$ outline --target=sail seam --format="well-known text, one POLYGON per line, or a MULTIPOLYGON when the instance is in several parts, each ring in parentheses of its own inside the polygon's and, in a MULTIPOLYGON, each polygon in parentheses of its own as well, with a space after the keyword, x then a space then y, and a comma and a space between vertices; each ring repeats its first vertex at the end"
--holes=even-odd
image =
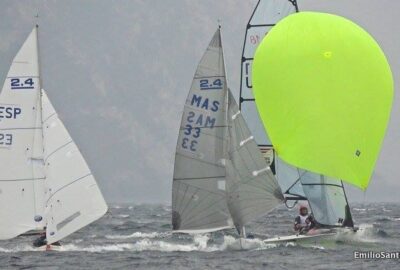
POLYGON ((39 127, 29 127, 25 128, 1 128, 0 130, 40 130, 43 128, 39 127))
POLYGON ((41 122, 44 123, 49 119, 54 116, 58 114, 55 112, 49 116, 44 120, 41 122))
POLYGON ((53 193, 51 195, 47 201, 46 200, 46 205, 52 198, 52 197, 60 191, 69 186, 87 177, 93 175, 90 173, 86 175, 76 179, 69 183, 63 186, 57 190, 53 193))
POLYGON ((61 146, 56 149, 46 157, 44 161, 45 161, 45 164, 49 158, 54 154, 69 144, 73 142, 72 140, 68 142, 61 146))
POLYGON ((1 179, 0 182, 4 182, 19 181, 29 181, 40 180, 44 180, 45 178, 46 177, 43 177, 39 178, 30 178, 14 179, 1 179))

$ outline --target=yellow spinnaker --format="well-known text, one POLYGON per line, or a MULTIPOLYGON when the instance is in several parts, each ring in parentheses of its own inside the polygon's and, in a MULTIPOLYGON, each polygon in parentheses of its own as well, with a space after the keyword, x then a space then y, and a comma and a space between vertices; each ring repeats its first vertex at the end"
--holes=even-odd
POLYGON ((347 19, 329 14, 309 12, 302 12, 288 16, 276 25, 266 36, 256 51, 253 67, 253 88, 257 107, 265 128, 280 158, 297 167, 317 173, 341 179, 365 190, 372 174, 381 146, 389 118, 393 96, 393 81, 390 67, 384 54, 375 40, 363 29, 347 19))

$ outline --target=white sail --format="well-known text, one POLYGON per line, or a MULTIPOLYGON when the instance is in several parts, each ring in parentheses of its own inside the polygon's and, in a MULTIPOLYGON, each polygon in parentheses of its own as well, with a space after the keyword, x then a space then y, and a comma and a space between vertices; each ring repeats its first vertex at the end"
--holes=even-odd
POLYGON ((198 67, 185 106, 180 129, 176 151, 173 186, 172 215, 173 230, 183 232, 206 232, 235 227, 243 236, 243 226, 249 222, 269 212, 282 201, 283 197, 277 181, 266 163, 251 134, 227 85, 220 31, 217 30, 198 67))
MULTIPOLYGON (((271 146, 271 143, 263 127, 256 108, 252 91, 252 79, 251 75, 253 59, 256 49, 264 37, 274 25, 289 14, 296 12, 297 8, 297 4, 296 1, 290 0, 259 0, 247 25, 242 55, 241 75, 240 98, 240 108, 246 121, 258 144, 264 146, 271 146)), ((262 151, 267 155, 271 155, 265 147, 262 151)))
POLYGON ((173 230, 187 232, 201 232, 212 231, 234 227, 227 207, 225 187, 226 183, 224 161, 226 156, 227 110, 226 112, 227 90, 224 61, 219 28, 212 39, 198 66, 186 101, 181 123, 176 150, 174 172, 172 200, 172 220, 173 230))
POLYGON ((81 153, 56 113, 45 92, 42 89, 42 109, 44 148, 44 157, 46 177, 46 188, 47 192, 46 203, 46 216, 47 228, 46 233, 48 243, 53 243, 65 237, 96 220, 105 214, 107 210, 107 206, 96 182, 81 153))
POLYGON ((0 227, 0 239, 10 239, 30 230, 43 228, 43 214, 44 180, 42 156, 40 106, 40 89, 37 34, 37 28, 35 27, 15 57, 5 80, 0 97, 0 227))
POLYGON ((226 161, 227 185, 228 206, 235 225, 240 234, 244 236, 243 227, 248 223, 266 214, 283 202, 284 197, 277 181, 270 168, 263 157, 248 127, 230 90, 228 89, 229 104, 228 109, 229 137, 228 158, 226 161))

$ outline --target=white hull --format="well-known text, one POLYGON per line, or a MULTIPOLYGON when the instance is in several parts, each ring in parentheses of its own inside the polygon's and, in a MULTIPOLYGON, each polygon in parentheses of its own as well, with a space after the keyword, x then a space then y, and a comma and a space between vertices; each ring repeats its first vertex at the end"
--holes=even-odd
POLYGON ((282 236, 263 240, 267 244, 275 243, 295 242, 301 244, 313 244, 318 245, 316 244, 332 243, 345 240, 343 239, 349 239, 353 236, 356 235, 357 229, 347 228, 337 228, 333 229, 323 229, 313 230, 308 233, 304 235, 295 234, 295 235, 282 236))

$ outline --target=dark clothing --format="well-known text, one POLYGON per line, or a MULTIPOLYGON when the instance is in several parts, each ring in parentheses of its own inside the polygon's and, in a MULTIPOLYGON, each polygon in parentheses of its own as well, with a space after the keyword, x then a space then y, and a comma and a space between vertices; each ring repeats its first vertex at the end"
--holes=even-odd
MULTIPOLYGON (((47 242, 46 235, 41 235, 39 238, 35 239, 34 243, 33 241, 33 246, 36 247, 41 247, 47 245, 47 242)), ((54 242, 56 243, 52 243, 51 245, 56 246, 61 246, 60 242, 54 242)))
POLYGON ((34 240, 33 245, 35 247, 39 247, 43 246, 47 244, 46 235, 41 235, 40 237, 34 240))

